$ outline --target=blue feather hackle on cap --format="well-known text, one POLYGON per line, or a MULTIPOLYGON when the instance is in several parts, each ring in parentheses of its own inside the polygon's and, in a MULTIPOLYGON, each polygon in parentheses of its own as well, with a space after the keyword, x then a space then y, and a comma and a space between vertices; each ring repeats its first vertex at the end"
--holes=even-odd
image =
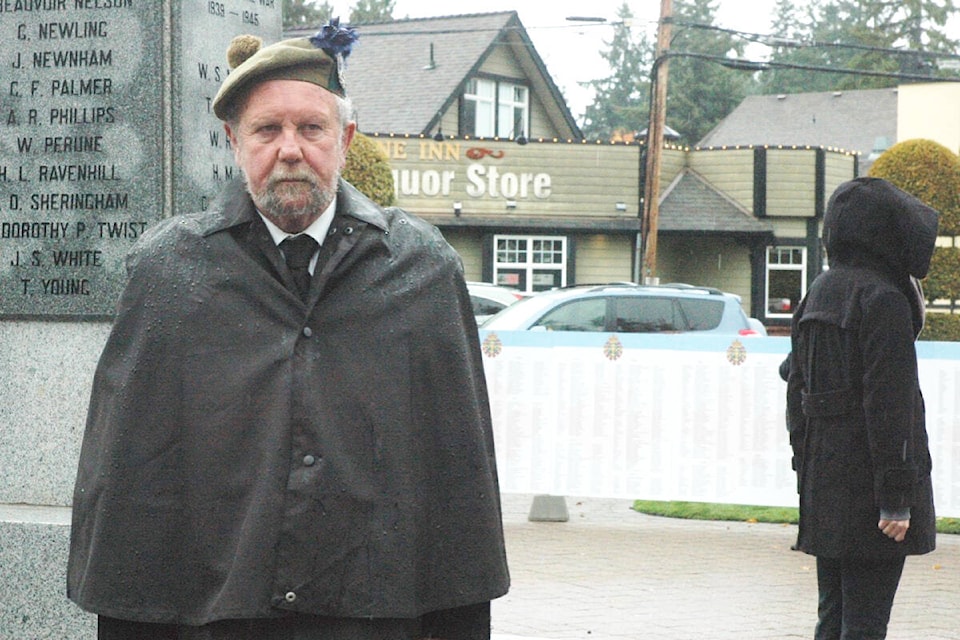
POLYGON ((359 36, 354 28, 347 26, 341 28, 339 18, 331 18, 329 23, 308 40, 315 46, 323 50, 333 57, 340 57, 345 60, 349 55, 353 44, 358 40, 359 36))

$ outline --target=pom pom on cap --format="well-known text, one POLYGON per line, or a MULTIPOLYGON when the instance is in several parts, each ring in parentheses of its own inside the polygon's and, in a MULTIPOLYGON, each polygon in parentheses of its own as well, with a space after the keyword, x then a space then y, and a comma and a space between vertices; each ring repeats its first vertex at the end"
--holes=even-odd
POLYGON ((245 34, 234 37, 229 46, 227 52, 227 60, 230 68, 235 69, 259 51, 263 44, 262 38, 254 35, 245 34))
POLYGON ((246 89, 258 83, 279 79, 309 82, 342 97, 346 95, 342 76, 344 61, 357 38, 356 31, 349 27, 341 27, 338 19, 334 19, 314 36, 289 39, 267 46, 262 46, 262 41, 258 36, 244 35, 235 37, 228 48, 227 61, 232 70, 221 85, 213 103, 213 110, 218 118, 225 120, 235 115, 236 100, 244 95, 246 89))

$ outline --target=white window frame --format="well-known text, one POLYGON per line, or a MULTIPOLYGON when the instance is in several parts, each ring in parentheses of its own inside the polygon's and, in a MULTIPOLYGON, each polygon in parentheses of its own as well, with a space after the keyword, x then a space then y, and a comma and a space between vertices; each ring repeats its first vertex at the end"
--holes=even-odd
POLYGON ((529 135, 530 99, 529 86, 505 81, 499 81, 487 78, 471 78, 467 83, 463 95, 464 101, 473 103, 474 121, 470 123, 464 122, 464 132, 477 137, 490 137, 515 138, 529 135), (515 122, 519 119, 521 123, 520 130, 515 132, 515 122), (520 116, 516 117, 519 110, 520 116))
POLYGON ((785 244, 768 246, 765 255, 765 279, 764 294, 765 318, 788 318, 792 317, 795 306, 806 292, 807 286, 807 274, 808 252, 806 246, 785 244), (800 289, 797 293, 797 299, 791 299, 794 304, 788 312, 777 312, 771 310, 771 273, 778 272, 793 271, 800 272, 800 289), (799 263, 795 262, 793 256, 798 252, 800 259, 799 263), (778 259, 772 262, 775 253, 778 259), (784 256, 789 259, 784 261, 784 256))
POLYGON ((506 138, 516 138, 522 135, 526 137, 528 126, 529 102, 529 89, 525 86, 512 83, 500 82, 497 89, 497 107, 498 111, 497 124, 497 135, 506 138), (520 121, 519 130, 515 130, 516 120, 520 121), (519 111, 520 117, 516 117, 519 111))
POLYGON ((487 79, 473 78, 468 81, 464 94, 464 99, 474 103, 475 117, 473 124, 473 135, 480 137, 490 137, 494 135, 496 123, 496 83, 487 79))
POLYGON ((518 283, 510 282, 510 277, 522 272, 523 291, 530 292, 544 290, 558 286, 566 286, 567 282, 569 239, 565 236, 516 235, 498 234, 493 236, 493 283, 508 286, 517 286, 518 283), (542 280, 543 272, 551 272, 559 275, 559 285, 554 277, 549 284, 542 280), (542 246, 545 242, 551 244, 549 248, 542 246), (544 262, 543 257, 549 257, 550 261, 544 262), (511 246, 501 246, 506 243, 511 246))

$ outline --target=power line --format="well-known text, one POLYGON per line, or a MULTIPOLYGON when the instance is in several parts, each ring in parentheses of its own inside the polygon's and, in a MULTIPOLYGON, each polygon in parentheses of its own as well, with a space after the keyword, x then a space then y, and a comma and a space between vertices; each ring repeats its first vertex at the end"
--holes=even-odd
POLYGON ((849 75, 877 77, 905 80, 914 80, 932 82, 960 82, 960 78, 954 77, 939 78, 924 74, 915 74, 900 72, 889 72, 864 69, 854 69, 842 67, 803 64, 788 62, 762 61, 740 58, 735 58, 692 52, 669 50, 654 60, 651 76, 653 75, 657 67, 668 59, 677 58, 688 58, 715 62, 727 68, 745 71, 765 71, 779 69, 790 69, 849 75))
POLYGON ((743 31, 701 23, 680 21, 674 20, 674 24, 691 28, 717 31, 740 37, 764 45, 774 47, 809 48, 840 48, 915 57, 919 56, 937 59, 960 59, 960 54, 952 54, 914 49, 879 47, 855 43, 829 42, 814 40, 801 40, 789 39, 774 35, 743 31))

